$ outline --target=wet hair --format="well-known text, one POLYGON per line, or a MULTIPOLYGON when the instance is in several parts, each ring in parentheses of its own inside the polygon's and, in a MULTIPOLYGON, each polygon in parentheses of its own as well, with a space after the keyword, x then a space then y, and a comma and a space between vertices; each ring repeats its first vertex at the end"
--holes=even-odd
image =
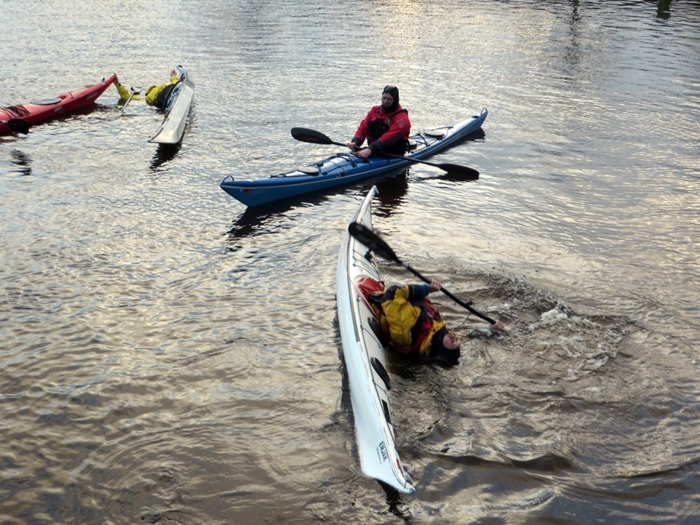
POLYGON ((455 349, 450 349, 444 346, 444 338, 449 332, 446 327, 443 327, 432 336, 430 357, 435 360, 448 365, 452 365, 456 364, 460 357, 461 351, 459 346, 455 349))
POLYGON ((394 101, 392 105, 387 111, 392 112, 398 108, 399 104, 399 89, 395 86, 387 85, 383 90, 382 94, 387 93, 391 95, 394 101))

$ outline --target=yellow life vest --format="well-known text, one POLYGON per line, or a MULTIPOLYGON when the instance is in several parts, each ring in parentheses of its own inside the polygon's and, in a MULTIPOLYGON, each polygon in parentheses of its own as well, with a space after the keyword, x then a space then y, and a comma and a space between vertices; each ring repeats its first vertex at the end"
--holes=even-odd
POLYGON ((427 358, 430 354, 432 341, 434 334, 446 325, 437 310, 427 297, 411 301, 410 285, 406 285, 402 287, 392 287, 382 294, 373 294, 369 302, 377 307, 375 311, 378 315, 382 329, 389 334, 392 346, 405 353, 419 353, 427 358))

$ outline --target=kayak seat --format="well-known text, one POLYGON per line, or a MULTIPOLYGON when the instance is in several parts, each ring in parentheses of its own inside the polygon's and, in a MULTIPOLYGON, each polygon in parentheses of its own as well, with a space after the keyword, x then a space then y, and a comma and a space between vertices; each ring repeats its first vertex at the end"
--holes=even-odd
POLYGON ((48 99, 44 99, 37 101, 31 102, 32 104, 39 105, 51 105, 58 104, 62 102, 62 98, 46 98, 48 99))
POLYGON ((301 167, 297 170, 308 175, 312 175, 315 176, 320 174, 319 169, 315 167, 311 166, 304 166, 306 167, 301 167))
POLYGON ((441 139, 445 136, 445 132, 438 130, 429 130, 424 132, 424 135, 441 139))

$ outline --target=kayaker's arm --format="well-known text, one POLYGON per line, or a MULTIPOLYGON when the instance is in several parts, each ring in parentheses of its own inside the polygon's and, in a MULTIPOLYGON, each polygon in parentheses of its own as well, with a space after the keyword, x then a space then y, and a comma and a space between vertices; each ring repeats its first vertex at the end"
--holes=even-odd
POLYGON ((361 149, 357 155, 361 158, 366 160, 366 159, 370 157, 372 153, 373 153, 371 148, 368 147, 366 148, 361 149))
POLYGON ((434 277, 428 285, 430 293, 431 292, 436 292, 441 290, 442 286, 441 282, 436 279, 435 280, 434 277))
POLYGON ((354 137, 351 142, 346 145, 353 151, 359 151, 358 156, 364 159, 368 158, 373 154, 381 154, 382 150, 391 148, 393 146, 401 139, 401 135, 396 134, 385 140, 381 139, 376 140, 364 148, 359 149, 364 140, 358 137, 354 137))
POLYGON ((435 279, 432 279, 429 283, 409 284, 400 289, 404 295, 406 300, 413 301, 427 297, 431 293, 439 291, 442 287, 441 283, 435 279))
POLYGON ((129 90, 124 86, 117 80, 115 80, 114 85, 117 90, 120 97, 120 99, 125 100, 129 98, 130 94, 129 90))
POLYGON ((128 99, 136 100, 143 100, 144 97, 138 95, 140 89, 135 91, 133 87, 130 91, 122 84, 117 80, 115 80, 114 84, 119 94, 121 100, 130 100, 128 99))
POLYGON ((346 144, 348 148, 354 151, 358 150, 362 145, 364 141, 364 139, 358 136, 354 136, 352 140, 348 143, 346 144))
POLYGON ((356 135, 346 146, 352 151, 356 153, 358 157, 366 160, 373 152, 370 147, 361 148, 364 141, 364 139, 356 135))
MULTIPOLYGON (((357 222, 353 222, 348 227, 349 233, 356 239, 380 257, 398 263, 417 277, 427 283, 432 283, 435 279, 429 280, 418 271, 405 262, 401 260, 387 243, 382 238, 369 228, 362 224, 357 222)), ((492 329, 497 330, 505 330, 505 327, 501 321, 495 320, 475 310, 471 305, 471 303, 467 303, 455 296, 447 290, 441 287, 440 290, 451 299, 475 315, 490 323, 492 329)))

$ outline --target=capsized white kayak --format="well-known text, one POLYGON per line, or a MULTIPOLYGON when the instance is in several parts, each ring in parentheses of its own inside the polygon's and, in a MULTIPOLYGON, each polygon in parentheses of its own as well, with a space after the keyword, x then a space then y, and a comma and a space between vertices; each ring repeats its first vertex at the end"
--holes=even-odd
POLYGON ((180 143, 183 136, 194 95, 194 83, 190 76, 184 67, 178 65, 176 69, 179 75, 180 80, 173 89, 168 99, 164 112, 165 114, 163 122, 157 131, 149 140, 149 142, 162 144, 173 145, 180 143))
MULTIPOLYGON (((355 434, 362 472, 369 477, 376 479, 404 493, 413 493, 415 489, 399 458, 391 416, 389 393, 389 377, 386 371, 385 349, 371 328, 370 321, 376 318, 358 286, 359 280, 367 276, 380 281, 378 270, 368 249, 346 231, 340 248, 337 269, 337 302, 338 318, 345 365, 348 377, 355 425, 355 434)), ((371 189, 351 222, 359 222, 368 227, 372 228, 371 211, 372 200, 378 192, 376 186, 371 189)))

